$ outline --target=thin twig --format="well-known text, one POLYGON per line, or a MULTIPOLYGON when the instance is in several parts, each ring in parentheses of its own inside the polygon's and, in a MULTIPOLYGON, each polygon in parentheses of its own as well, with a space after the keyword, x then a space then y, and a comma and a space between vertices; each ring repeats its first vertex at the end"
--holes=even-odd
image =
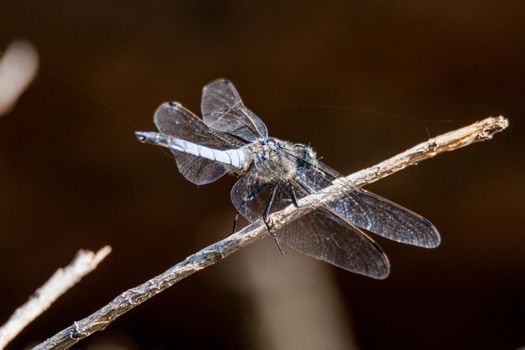
MULTIPOLYGON (((241 248, 262 238, 267 235, 266 226, 259 220, 226 238, 211 245, 186 258, 163 273, 136 287, 125 291, 108 304, 89 316, 73 324, 32 349, 67 349, 79 341, 104 328, 128 311, 170 287, 179 281, 223 259, 241 248)), ((336 199, 349 189, 348 182, 355 186, 362 186, 373 182, 443 152, 450 151, 481 141, 490 139, 494 134, 503 130, 508 126, 508 120, 501 116, 495 118, 491 117, 468 126, 431 139, 374 166, 345 177, 335 180, 334 184, 319 192, 306 196, 299 201, 299 208, 291 205, 280 211, 272 214, 269 219, 276 230, 293 221, 322 205, 336 199)))
POLYGON ((111 247, 105 246, 96 253, 88 250, 79 250, 71 263, 64 268, 59 268, 46 283, 36 290, 26 303, 18 308, 4 325, 0 329, 0 349, 4 349, 5 346, 30 323, 41 314, 64 293, 75 285, 86 275, 95 269, 100 262, 111 252, 111 247))

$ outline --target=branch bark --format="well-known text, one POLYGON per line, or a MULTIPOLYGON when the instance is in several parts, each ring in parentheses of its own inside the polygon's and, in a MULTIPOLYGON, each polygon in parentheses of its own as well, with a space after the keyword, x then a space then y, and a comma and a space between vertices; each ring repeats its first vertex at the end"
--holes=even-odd
MULTIPOLYGON (((161 274, 138 286, 125 291, 108 304, 87 317, 74 323, 39 345, 32 349, 66 349, 94 333, 102 330, 125 313, 175 284, 181 280, 223 259, 241 248, 266 236, 268 232, 260 219, 226 238, 211 245, 189 256, 183 261, 175 265, 161 274)), ((374 166, 364 169, 346 177, 339 178, 330 186, 321 191, 302 198, 299 202, 299 208, 291 205, 280 211, 272 214, 269 218, 273 228, 278 229, 324 204, 335 200, 349 189, 349 184, 356 186, 362 186, 376 181, 403 169, 444 152, 451 151, 474 143, 491 139, 493 135, 505 129, 508 125, 508 120, 503 117, 490 117, 470 125, 428 140, 374 166)))
POLYGON ((59 268, 46 283, 36 290, 26 303, 18 308, 4 325, 0 329, 0 349, 2 349, 13 339, 30 323, 41 314, 64 293, 75 285, 86 275, 93 271, 97 266, 111 251, 110 246, 105 246, 96 253, 88 250, 79 250, 72 262, 64 268, 59 268))

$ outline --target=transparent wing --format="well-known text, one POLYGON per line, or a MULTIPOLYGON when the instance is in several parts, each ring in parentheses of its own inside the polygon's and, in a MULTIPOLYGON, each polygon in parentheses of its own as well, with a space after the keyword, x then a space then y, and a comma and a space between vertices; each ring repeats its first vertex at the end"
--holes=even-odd
MULTIPOLYGON (((202 122, 203 121, 181 105, 177 103, 163 103, 156 111, 154 117, 155 124, 161 133, 203 145, 219 149, 229 149, 241 147, 243 143, 228 135, 212 129, 202 122)), ((215 181, 227 173, 231 170, 226 165, 202 158, 174 150, 170 150, 174 156, 180 173, 188 180, 198 185, 208 184, 215 181)))
MULTIPOLYGON (((252 222, 262 218, 263 214, 273 190, 277 185, 273 183, 268 183, 266 179, 260 175, 256 169, 252 168, 234 184, 230 193, 231 201, 238 212, 249 221, 252 222)), ((277 211, 283 209, 291 203, 291 198, 286 189, 279 185, 271 208, 271 212, 277 211)))
MULTIPOLYGON (((391 201, 358 187, 352 187, 350 191, 337 200, 328 204, 327 208, 348 222, 368 231, 398 242, 417 246, 430 248, 438 246, 440 242, 440 237, 436 228, 425 218, 391 201)), ((308 192, 315 192, 332 184, 333 180, 341 176, 334 170, 319 162, 317 167, 298 172, 297 180, 308 192)))
POLYGON ((210 83, 203 88, 201 107, 204 122, 211 128, 230 134, 249 142, 262 138, 268 137, 268 133, 267 128, 260 118, 247 108, 243 103, 233 84, 227 80, 217 80, 210 83))
MULTIPOLYGON (((378 245, 370 238, 356 227, 349 224, 324 208, 320 208, 288 224, 281 229, 274 232, 276 239, 281 243, 303 254, 322 260, 349 271, 375 278, 382 279, 387 277, 389 273, 389 264, 386 256, 378 245)), ((247 174, 237 181, 231 192, 231 199, 236 209, 247 219, 252 222, 261 218, 268 203, 271 191, 277 186, 277 191, 270 212, 278 211, 291 204, 291 196, 287 189, 288 183, 283 182, 276 184, 267 182, 256 169, 252 168, 247 174)), ((293 186, 299 199, 308 193, 292 180, 289 185, 293 186)), ((277 165, 272 175, 277 176, 284 175, 277 165)))
POLYGON ((342 220, 325 209, 321 209, 309 213, 290 223, 282 229, 275 232, 276 239, 281 243, 301 253, 329 263, 352 272, 379 279, 384 279, 389 275, 390 267, 388 259, 378 244, 361 231, 342 220))

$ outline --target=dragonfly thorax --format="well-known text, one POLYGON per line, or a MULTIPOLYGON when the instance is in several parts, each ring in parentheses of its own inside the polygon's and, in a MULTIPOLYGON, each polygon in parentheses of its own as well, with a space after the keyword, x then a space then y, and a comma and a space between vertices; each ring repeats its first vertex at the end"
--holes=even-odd
POLYGON ((277 154, 281 150, 285 147, 286 142, 273 138, 264 138, 266 139, 261 139, 254 142, 249 146, 250 151, 254 154, 254 161, 259 161, 272 160, 277 154))
POLYGON ((249 147, 253 157, 253 165, 261 175, 274 182, 286 181, 295 176, 300 171, 311 167, 315 167, 317 163, 316 153, 311 147, 301 144, 294 144, 290 142, 281 140, 274 138, 267 138, 253 142, 249 147))

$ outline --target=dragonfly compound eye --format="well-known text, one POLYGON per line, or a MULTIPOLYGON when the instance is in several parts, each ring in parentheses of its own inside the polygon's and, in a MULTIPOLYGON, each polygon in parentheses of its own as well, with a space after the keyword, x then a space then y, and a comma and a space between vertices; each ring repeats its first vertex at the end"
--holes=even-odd
POLYGON ((304 151, 307 155, 309 158, 314 159, 317 157, 316 154, 315 150, 312 148, 308 146, 309 147, 305 147, 304 151))
POLYGON ((316 156, 316 152, 310 147, 302 144, 294 144, 293 146, 296 153, 298 157, 298 165, 301 167, 308 168, 312 166, 315 166, 317 162, 316 156))

